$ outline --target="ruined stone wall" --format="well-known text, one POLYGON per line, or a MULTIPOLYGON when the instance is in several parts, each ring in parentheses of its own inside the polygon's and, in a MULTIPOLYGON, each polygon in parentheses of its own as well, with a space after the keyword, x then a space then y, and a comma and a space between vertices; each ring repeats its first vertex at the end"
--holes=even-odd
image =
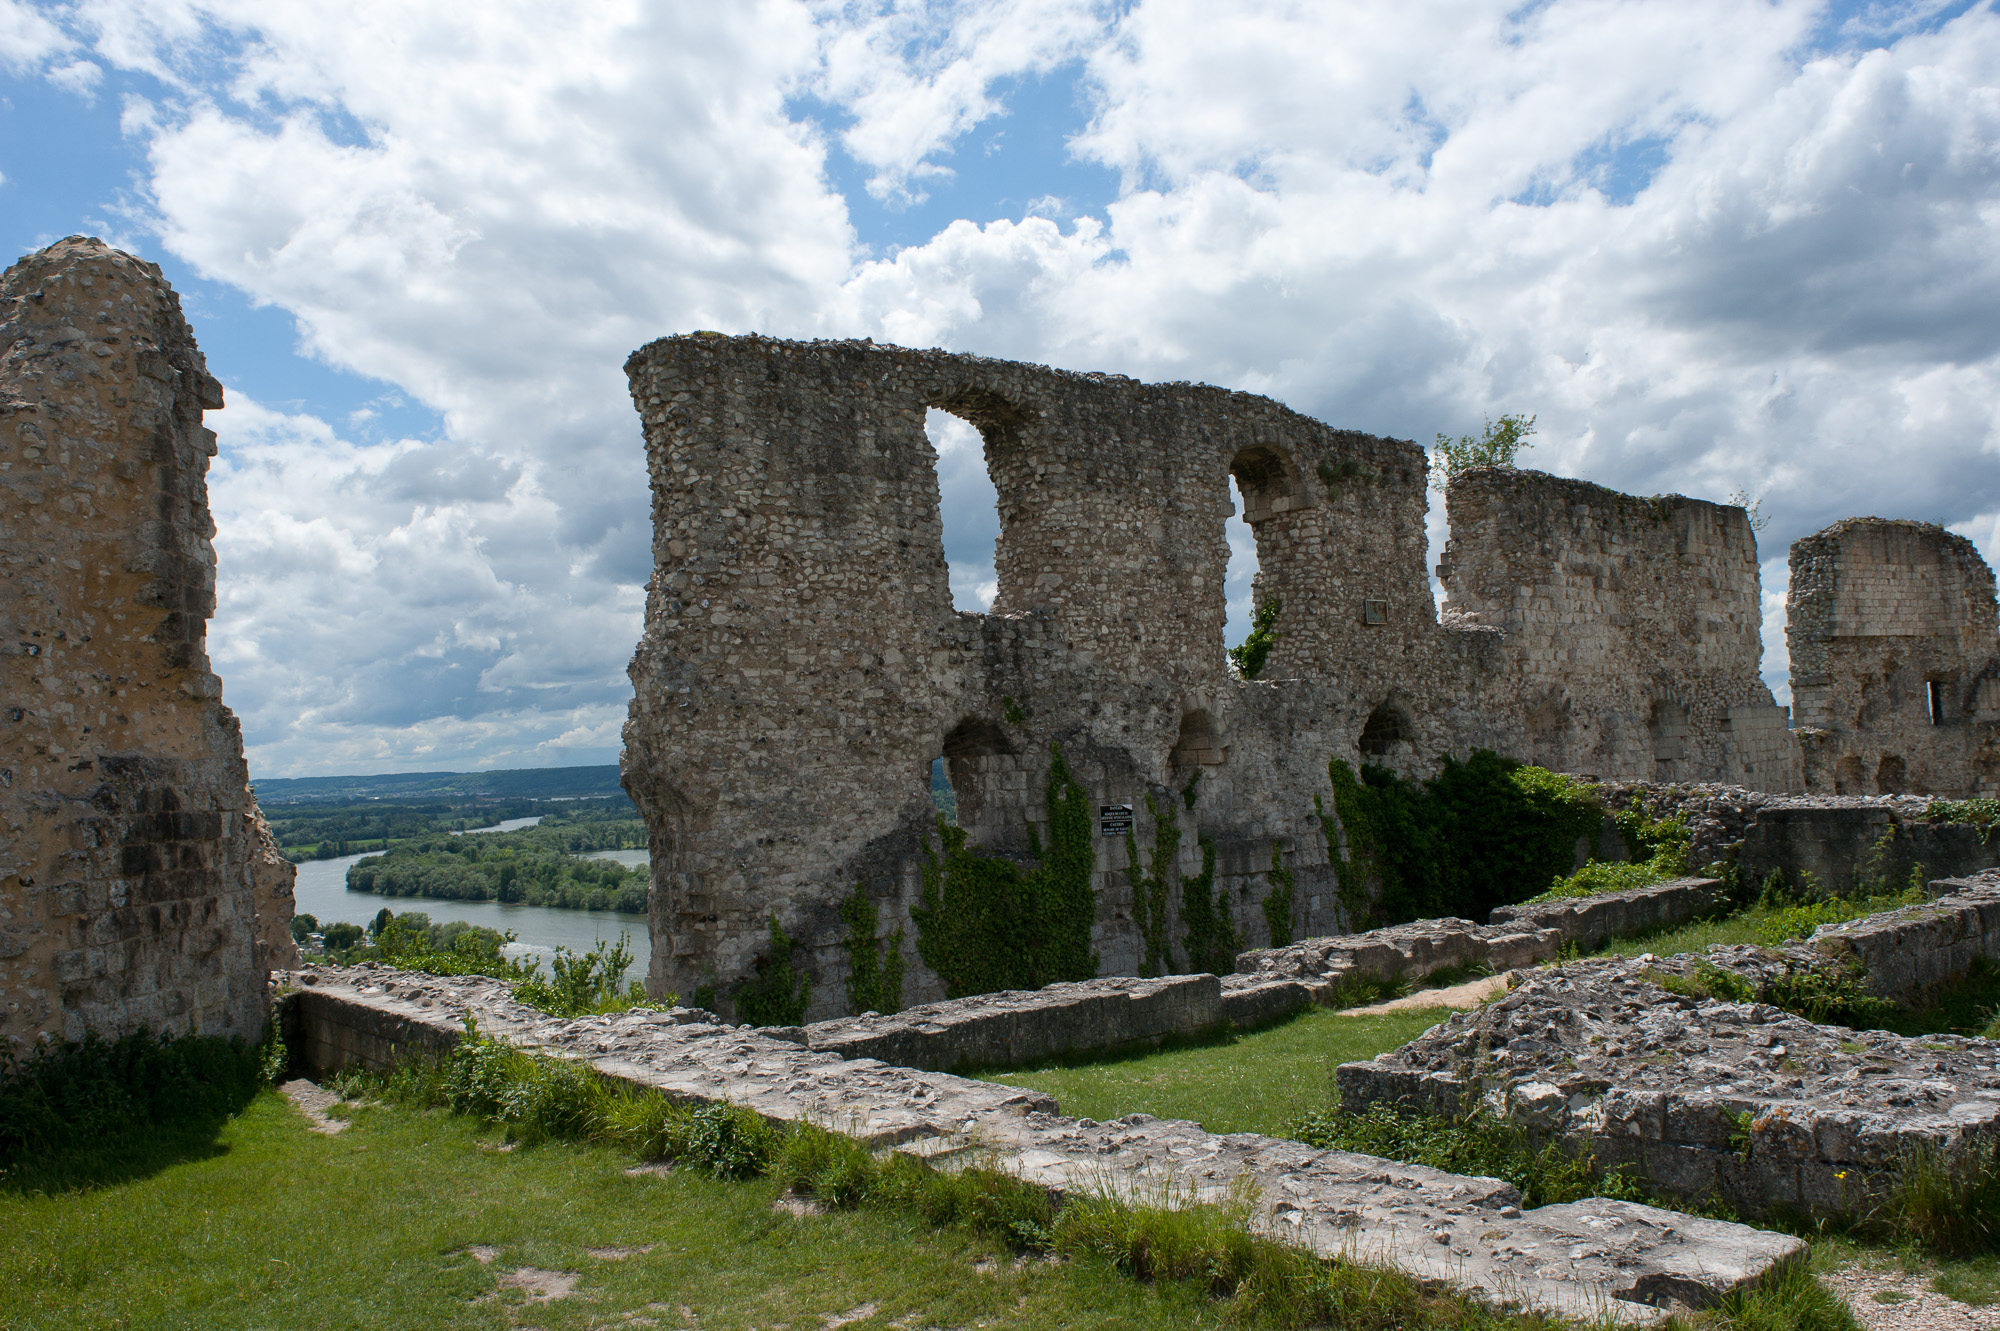
MULTIPOLYGON (((1782 719, 1757 678, 1755 552, 1741 510, 1670 499, 1664 519, 1612 527, 1580 516, 1620 497, 1532 473, 1472 484, 1462 504, 1496 529, 1453 547, 1465 588, 1492 588, 1531 565, 1529 547, 1495 533, 1523 522, 1604 580, 1534 621, 1500 625, 1435 614, 1424 568, 1425 456, 1413 443, 1340 431, 1252 395, 849 342, 802 343, 701 334, 659 340, 626 366, 648 441, 657 557, 626 735, 625 782, 652 829, 653 990, 729 1000, 765 948, 770 917, 806 946, 814 1021, 846 1012, 840 900, 860 885, 878 902, 882 936, 904 930, 911 1003, 943 993, 913 950, 931 761, 944 757, 970 840, 988 853, 1024 859, 1048 838, 1042 792, 1056 744, 1096 810, 1130 804, 1145 860, 1158 814, 1171 809, 1184 834, 1167 895, 1167 942, 1185 963, 1179 876, 1197 874, 1205 841, 1241 948, 1265 946, 1273 853, 1295 878, 1291 937, 1338 934, 1348 927, 1316 807, 1331 757, 1424 775, 1478 747, 1522 753, 1524 671, 1544 696, 1566 669, 1577 733, 1616 736, 1609 757, 1658 776, 1646 710, 1655 693, 1693 706, 1698 724, 1782 719), (954 612, 946 576, 934 454, 922 428, 928 408, 955 413, 980 428, 1001 516, 993 613, 954 612), (1235 478, 1259 547, 1258 599, 1280 598, 1279 643, 1256 681, 1231 676, 1222 643, 1229 481, 1235 478), (1587 661, 1563 665, 1560 624, 1611 616, 1587 661)), ((1097 912, 1091 942, 1104 974, 1137 974, 1144 958, 1124 835, 1093 836, 1097 912)), ((1759 780, 1789 781, 1781 759, 1687 739, 1688 774, 1756 769, 1759 780)))
POLYGON ((201 415, 223 403, 171 289, 154 265, 75 236, 21 260, 0 281, 0 617, 8 626, 0 650, 4 729, 0 729, 0 1039, 17 1043, 137 1028, 258 1036, 264 1027, 268 962, 289 959, 275 939, 290 919, 291 870, 261 857, 239 730, 205 654, 205 623, 214 606, 214 559, 204 477, 216 444, 201 415), (285 920, 258 921, 259 896, 285 920))
POLYGON ((1836 794, 1915 793, 1955 796, 2000 797, 2000 641, 1996 641, 1995 577, 1969 541, 1932 524, 1866 518, 1846 520, 1792 545, 1787 627, 1794 697, 1808 789, 1836 794))
POLYGON ((1439 573, 1448 593, 1446 617, 1503 631, 1507 667, 1489 678, 1505 685, 1488 693, 1490 713, 1515 741, 1506 751, 1552 769, 1645 781, 1718 780, 1769 790, 1796 790, 1802 781, 1785 717, 1759 676, 1761 612, 1756 540, 1743 509, 1673 495, 1639 499, 1582 481, 1511 469, 1480 468, 1455 477, 1447 498, 1452 533, 1439 573))

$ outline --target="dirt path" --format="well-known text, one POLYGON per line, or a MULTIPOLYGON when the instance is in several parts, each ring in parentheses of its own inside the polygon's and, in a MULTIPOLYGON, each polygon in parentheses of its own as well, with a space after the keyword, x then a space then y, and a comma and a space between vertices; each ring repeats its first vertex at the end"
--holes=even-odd
POLYGON ((1505 993, 1509 986, 1509 975, 1498 975, 1474 980, 1455 986, 1423 990, 1405 997, 1367 1006, 1339 1010, 1342 1016, 1363 1016, 1425 1008, 1470 1009, 1478 1006, 1489 998, 1505 993))

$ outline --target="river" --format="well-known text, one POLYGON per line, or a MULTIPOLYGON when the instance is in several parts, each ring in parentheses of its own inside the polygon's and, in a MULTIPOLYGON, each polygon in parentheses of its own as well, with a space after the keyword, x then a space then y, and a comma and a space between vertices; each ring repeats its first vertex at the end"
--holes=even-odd
MULTIPOLYGON (((558 944, 578 953, 592 949, 600 939, 616 943, 621 932, 628 932, 635 960, 627 976, 643 981, 649 963, 650 943, 645 915, 606 911, 594 912, 488 901, 444 900, 420 897, 389 897, 346 890, 346 872, 362 855, 299 863, 295 892, 297 912, 312 915, 323 925, 341 920, 367 926, 385 906, 399 914, 411 911, 425 912, 435 924, 456 920, 517 934, 517 942, 506 949, 510 956, 536 955, 548 960, 558 944)), ((598 852, 630 867, 646 867, 647 851, 598 852)), ((525 820, 508 820, 511 825, 523 825, 525 820)))

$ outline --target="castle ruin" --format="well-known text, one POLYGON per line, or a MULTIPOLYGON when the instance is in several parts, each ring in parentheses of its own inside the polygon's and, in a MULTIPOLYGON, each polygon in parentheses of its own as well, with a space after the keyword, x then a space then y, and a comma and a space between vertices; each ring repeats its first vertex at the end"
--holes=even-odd
POLYGON ((265 1028, 269 969, 291 963, 292 867, 279 856, 249 791, 240 733, 205 654, 206 621, 214 609, 214 561, 205 479, 216 440, 201 418, 223 400, 160 269, 94 240, 75 236, 20 260, 0 280, 0 613, 7 623, 0 651, 5 729, 0 734, 0 1053, 48 1037, 121 1034, 136 1028, 257 1038, 265 1028))
MULTIPOLYGON (((652 828, 654 990, 719 994, 751 972, 773 918, 810 953, 815 1018, 842 1010, 840 900, 860 885, 878 905, 883 934, 910 921, 935 820, 928 775, 942 756, 972 844, 1023 861, 1050 838, 1044 780, 1057 749, 1089 803, 1096 916, 1090 938, 1102 974, 1135 974, 1145 957, 1123 827, 1145 845, 1164 810, 1188 827, 1179 869, 1199 872, 1202 841, 1214 850, 1214 882, 1251 946, 1270 934, 1258 909, 1281 872, 1294 882, 1291 937, 1339 933, 1347 924, 1315 805, 1332 757, 1423 775, 1478 748, 1609 781, 1721 781, 1765 791, 1802 791, 1810 779, 1801 746, 1759 675, 1761 613, 1756 538, 1743 509, 1677 496, 1639 498, 1531 471, 1478 468, 1452 480, 1440 615, 1424 570, 1427 458, 1415 444, 1335 429, 1251 394, 852 342, 797 342, 702 333, 658 340, 626 365, 647 438, 657 557, 625 737, 624 780, 652 828), (987 615, 953 610, 942 543, 936 461, 923 421, 933 407, 977 426, 999 501, 998 594, 987 615), (1258 544, 1257 602, 1279 601, 1278 643, 1255 680, 1232 675, 1222 645, 1230 479, 1258 544)), ((1954 555, 1961 674, 1995 655, 1991 576, 1968 547, 1954 555)), ((1945 794, 1970 793, 1957 768, 1925 768, 1945 794)), ((916 968, 911 998, 937 997, 937 979, 916 968)))

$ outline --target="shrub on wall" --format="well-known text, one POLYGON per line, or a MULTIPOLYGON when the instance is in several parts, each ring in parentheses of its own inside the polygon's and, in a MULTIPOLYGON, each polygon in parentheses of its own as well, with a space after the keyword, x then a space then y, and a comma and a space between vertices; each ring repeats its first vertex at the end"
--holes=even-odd
POLYGON ((1464 764, 1447 756, 1438 775, 1419 784, 1380 767, 1366 766, 1358 776, 1339 758, 1329 765, 1337 818, 1321 813, 1343 898, 1352 915, 1372 914, 1380 924, 1452 915, 1483 921, 1494 906, 1522 902, 1542 892, 1574 867, 1575 841, 1599 830, 1604 813, 1593 792, 1565 777, 1478 749, 1464 764), (1344 862, 1337 849, 1343 830, 1348 852, 1344 862))
POLYGON ((922 904, 911 912, 918 927, 917 953, 943 979, 949 999, 1013 988, 1032 989, 1057 981, 1092 978, 1099 963, 1089 944, 1096 909, 1088 793, 1074 779, 1057 745, 1053 745, 1045 792, 1050 844, 1031 847, 1038 862, 1032 868, 968 848, 966 830, 938 821, 941 853, 925 838, 922 904))

